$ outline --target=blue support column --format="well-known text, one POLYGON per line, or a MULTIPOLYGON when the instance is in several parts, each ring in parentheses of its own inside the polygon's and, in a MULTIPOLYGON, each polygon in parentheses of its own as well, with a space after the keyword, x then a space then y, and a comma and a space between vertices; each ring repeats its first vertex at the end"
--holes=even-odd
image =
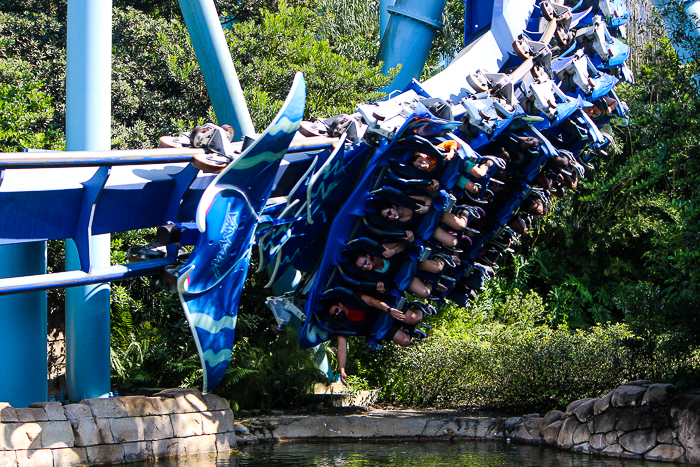
POLYGON ((395 0, 380 0, 380 44, 383 37, 390 18, 390 13, 389 15, 388 7, 394 6, 395 0))
MULTIPOLYGON (((15 295, 0 296, 0 319, 3 323, 0 327, 0 372, 3 376, 0 386, 0 401, 8 402, 15 407, 27 407, 30 403, 45 401, 47 397, 47 301, 45 292, 33 292, 15 295)), ((46 270, 46 242, 32 242, 15 245, 0 246, 0 278, 17 277, 27 275, 44 274, 46 270)))
MULTIPOLYGON (((111 54, 112 2, 108 0, 68 0, 67 23, 66 132, 66 150, 109 150, 111 146, 111 54)), ((110 310, 109 283, 66 289, 66 363, 68 396, 72 400, 78 400, 82 397, 97 397, 110 391, 110 310)), ((77 235, 82 251, 89 251, 88 261, 84 256, 82 265, 75 242, 66 241, 66 270, 87 269, 109 265, 110 235, 91 236, 77 235)))
POLYGON ((228 124, 234 127, 235 133, 235 140, 241 140, 244 135, 254 134, 255 130, 224 34, 213 0, 178 0, 208 91, 219 124, 228 124))
POLYGON ((427 1, 423 0, 396 0, 394 5, 387 8, 391 16, 383 36, 378 57, 383 63, 382 72, 386 73, 398 64, 402 64, 402 68, 393 83, 382 90, 386 92, 403 89, 413 78, 419 79, 429 53, 436 31, 443 26, 441 20, 446 0, 427 1))
POLYGON ((664 23, 665 32, 672 44, 682 62, 687 62, 693 58, 692 52, 688 50, 682 41, 678 41, 676 35, 686 35, 691 40, 697 40, 700 36, 700 0, 652 0, 653 5, 659 10, 664 23), (682 5, 683 13, 677 8, 682 5))

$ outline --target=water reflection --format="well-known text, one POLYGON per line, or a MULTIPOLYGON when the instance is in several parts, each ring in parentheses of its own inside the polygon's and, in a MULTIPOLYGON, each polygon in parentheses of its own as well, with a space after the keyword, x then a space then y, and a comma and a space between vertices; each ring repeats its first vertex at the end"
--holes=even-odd
POLYGON ((477 467, 509 467, 513 466, 530 467, 661 467, 667 465, 662 463, 624 459, 604 458, 568 452, 543 446, 520 445, 498 441, 462 441, 451 443, 420 441, 401 442, 403 443, 376 443, 372 442, 352 443, 286 443, 264 444, 244 447, 229 456, 189 458, 151 463, 130 464, 141 467, 248 467, 255 466, 278 467, 326 467, 403 466, 447 467, 452 466, 477 467))

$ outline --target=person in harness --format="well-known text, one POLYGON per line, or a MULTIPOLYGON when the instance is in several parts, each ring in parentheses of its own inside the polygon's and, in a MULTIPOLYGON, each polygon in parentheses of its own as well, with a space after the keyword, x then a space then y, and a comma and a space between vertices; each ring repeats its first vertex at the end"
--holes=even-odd
POLYGON ((415 326, 421 322, 423 317, 423 310, 417 305, 411 307, 404 312, 380 300, 365 294, 353 294, 345 292, 344 294, 336 294, 324 302, 322 317, 323 324, 335 332, 338 340, 337 355, 341 383, 347 386, 347 375, 346 370, 348 346, 347 341, 347 336, 352 335, 370 337, 377 340, 390 341, 404 347, 409 345, 412 337, 420 337, 422 333, 415 330, 415 326))

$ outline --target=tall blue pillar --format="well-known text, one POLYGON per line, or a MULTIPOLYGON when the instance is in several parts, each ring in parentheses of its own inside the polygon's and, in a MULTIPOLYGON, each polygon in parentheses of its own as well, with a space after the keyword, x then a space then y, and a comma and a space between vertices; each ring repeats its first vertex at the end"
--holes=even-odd
POLYGON ((383 62, 382 72, 386 74, 392 68, 399 64, 403 65, 401 70, 392 83, 382 90, 386 92, 403 89, 413 78, 418 79, 422 72, 436 33, 443 25, 441 21, 446 0, 427 1, 423 0, 395 0, 395 5, 387 7, 390 18, 382 39, 378 59, 383 62))
MULTIPOLYGON (((30 403, 45 401, 47 397, 47 305, 46 292, 33 292, 21 294, 0 296, 0 349, 0 374, 2 378, 0 385, 0 401, 8 402, 15 407, 27 407, 30 403)), ((44 274, 46 270, 46 242, 32 242, 13 245, 0 246, 0 278, 18 277, 27 275, 44 274)))
POLYGON ((682 62, 687 62, 694 58, 692 51, 688 50, 688 41, 696 41, 700 36, 700 0, 652 0, 652 4, 658 9, 661 15, 665 31, 668 37, 682 62), (686 37, 686 40, 677 40, 677 35, 681 37, 686 37))
POLYGON ((382 39, 390 18, 390 14, 388 8, 394 5, 395 0, 380 0, 380 44, 382 39))
MULTIPOLYGON (((67 31, 66 120, 66 150, 109 150, 111 146, 111 56, 112 2, 108 0, 68 0, 67 31)), ((110 391, 110 301, 108 283, 89 286, 66 289, 66 365, 68 397, 72 400, 79 400, 82 396, 97 397, 110 391)), ((92 267, 109 266, 109 235, 90 237, 90 260, 92 267)), ((79 269, 80 261, 73 241, 66 241, 66 270, 79 269)))
POLYGON ((229 124, 235 129, 235 140, 241 140, 244 135, 255 134, 253 123, 245 99, 213 0, 178 0, 206 85, 219 124, 229 124))

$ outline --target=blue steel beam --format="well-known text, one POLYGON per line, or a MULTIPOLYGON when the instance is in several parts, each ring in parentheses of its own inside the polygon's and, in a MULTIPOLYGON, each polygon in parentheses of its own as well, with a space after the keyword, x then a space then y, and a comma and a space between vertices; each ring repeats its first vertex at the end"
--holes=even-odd
POLYGON ((657 9, 661 15, 667 37, 668 37, 682 62, 688 62, 694 58, 692 52, 687 48, 684 40, 679 40, 679 37, 686 37, 692 40, 700 38, 700 0, 652 0, 652 3, 657 9))
MULTIPOLYGON (((183 161, 190 161, 193 156, 181 157, 173 153, 204 154, 202 149, 152 149, 132 151, 59 152, 36 154, 0 154, 0 172, 3 176, 0 194, 0 244, 10 244, 30 241, 73 238, 81 234, 76 231, 85 192, 84 183, 94 175, 94 166, 113 166, 110 176, 96 203, 91 228, 93 234, 99 234, 159 226, 171 221, 193 221, 197 203, 203 191, 215 175, 202 173, 183 161), (156 161, 177 161, 180 163, 152 165, 156 161), (27 169, 3 169, 7 167, 27 169)), ((298 172, 297 167, 309 162, 315 152, 329 149, 339 139, 322 137, 294 140, 277 177, 288 171, 298 172)))
POLYGON ((380 44, 383 38, 384 33, 388 24, 390 16, 388 9, 388 7, 394 6, 395 0, 380 0, 380 44))
POLYGON ((254 134, 255 130, 246 103, 216 9, 212 0, 179 0, 179 4, 201 69, 213 107, 220 125, 228 124, 234 127, 236 140, 241 140, 244 135, 254 134))
MULTIPOLYGON (((27 274, 21 277, 0 278, 0 295, 4 296, 29 292, 42 291, 59 288, 69 288, 122 280, 143 276, 154 275, 163 272, 164 267, 173 263, 173 258, 163 258, 155 260, 96 268, 89 273, 78 271, 70 271, 48 274, 41 274, 35 271, 23 271, 27 274)), ((8 248, 0 246, 0 253, 2 248, 8 248)))
POLYGON ((392 83, 382 90, 388 92, 405 88, 412 80, 420 77, 437 30, 443 27, 441 20, 446 0, 427 1, 423 0, 396 0, 395 4, 386 8, 391 15, 383 37, 378 56, 378 60, 383 62, 382 72, 387 74, 389 70, 401 64, 401 70, 392 83))

